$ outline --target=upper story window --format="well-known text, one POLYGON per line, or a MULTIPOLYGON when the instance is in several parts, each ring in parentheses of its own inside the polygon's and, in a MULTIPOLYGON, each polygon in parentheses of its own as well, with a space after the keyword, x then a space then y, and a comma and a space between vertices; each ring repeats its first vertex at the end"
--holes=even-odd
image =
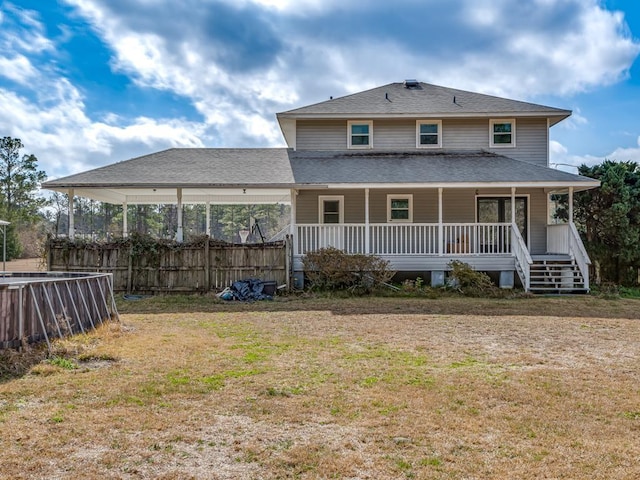
POLYGON ((490 122, 490 147, 515 147, 516 143, 515 135, 516 135, 515 119, 492 119, 490 122))
POLYGON ((442 122, 439 120, 428 121, 424 120, 418 120, 416 123, 416 148, 442 148, 442 122))
POLYGON ((373 121, 348 121, 348 148, 372 148, 373 144, 373 121))
POLYGON ((409 194, 389 194, 387 197, 387 222, 413 222, 413 204, 412 206, 413 195, 409 194))

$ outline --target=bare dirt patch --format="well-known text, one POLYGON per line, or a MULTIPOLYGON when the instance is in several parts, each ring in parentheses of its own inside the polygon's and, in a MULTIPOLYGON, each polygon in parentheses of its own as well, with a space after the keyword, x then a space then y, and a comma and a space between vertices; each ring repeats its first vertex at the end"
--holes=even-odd
POLYGON ((101 368, 52 368, 46 376, 33 372, 0 383, 0 447, 4 453, 0 478, 199 478, 222 479, 297 478, 397 479, 576 478, 615 479, 640 478, 640 321, 634 319, 520 314, 480 314, 474 304, 467 306, 473 313, 426 313, 417 311, 417 303, 363 299, 321 310, 320 303, 288 302, 286 310, 270 305, 202 312, 122 315, 123 323, 65 341, 61 350, 80 366, 96 362, 101 368))
POLYGON ((6 262, 6 267, 7 271, 12 272, 24 272, 41 271, 45 271, 46 269, 45 263, 43 259, 39 258, 30 258, 26 259, 19 259, 13 260, 6 262))

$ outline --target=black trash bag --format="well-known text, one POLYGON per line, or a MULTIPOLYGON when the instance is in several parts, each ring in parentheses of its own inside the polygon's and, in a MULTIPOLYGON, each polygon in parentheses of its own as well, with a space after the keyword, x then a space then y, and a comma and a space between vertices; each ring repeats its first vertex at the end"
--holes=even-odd
POLYGON ((272 300, 272 297, 263 293, 264 285, 262 281, 258 279, 248 279, 234 282, 231 287, 231 293, 233 294, 233 298, 240 301, 272 300))

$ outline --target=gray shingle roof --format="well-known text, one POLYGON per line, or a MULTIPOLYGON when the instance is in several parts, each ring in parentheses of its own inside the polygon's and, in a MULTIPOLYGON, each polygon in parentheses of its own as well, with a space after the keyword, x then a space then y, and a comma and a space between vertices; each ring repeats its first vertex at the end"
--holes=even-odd
POLYGON ((546 106, 428 84, 420 83, 420 87, 415 89, 406 88, 403 83, 392 83, 384 86, 280 113, 277 116, 292 117, 339 116, 393 115, 416 116, 424 115, 459 116, 476 114, 483 115, 538 115, 564 118, 570 115, 570 111, 546 106))
POLYGON ((44 188, 54 187, 131 186, 161 187, 166 186, 181 186, 186 187, 244 185, 290 185, 294 182, 286 148, 239 149, 227 148, 172 148, 66 177, 46 182, 44 188))
POLYGON ((342 151, 338 152, 298 151, 281 148, 251 149, 224 149, 204 148, 196 149, 174 148, 106 166, 93 170, 46 182, 42 187, 56 189, 64 188, 151 187, 181 187, 185 188, 246 186, 274 188, 292 188, 297 186, 337 184, 388 184, 497 183, 567 183, 577 185, 595 184, 592 179, 486 152, 363 152, 342 151))

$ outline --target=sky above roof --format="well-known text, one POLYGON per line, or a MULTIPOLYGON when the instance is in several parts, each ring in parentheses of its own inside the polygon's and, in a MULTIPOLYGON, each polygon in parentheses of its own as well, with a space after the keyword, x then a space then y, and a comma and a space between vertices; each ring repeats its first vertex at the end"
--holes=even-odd
POLYGON ((394 0, 347 1, 343 0, 50 0, 0 0, 0 135, 22 138, 25 153, 33 153, 51 179, 172 147, 256 147, 285 146, 274 113, 410 78, 435 84, 573 110, 573 116, 551 128, 551 162, 568 171, 576 170, 564 165, 595 164, 605 159, 640 161, 640 2, 633 0, 394 0))

